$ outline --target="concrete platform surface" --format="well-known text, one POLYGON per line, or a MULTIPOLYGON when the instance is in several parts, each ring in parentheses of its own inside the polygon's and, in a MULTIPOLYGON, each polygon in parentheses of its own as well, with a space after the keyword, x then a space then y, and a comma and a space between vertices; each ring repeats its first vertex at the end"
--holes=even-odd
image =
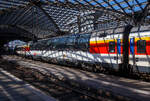
POLYGON ((0 69, 0 101, 56 101, 55 99, 45 94, 39 90, 35 88, 29 84, 26 83, 19 79, 7 72, 2 69, 0 69))
POLYGON ((45 74, 49 74, 53 75, 58 78, 68 80, 69 82, 74 81, 79 83, 80 84, 96 89, 99 91, 103 90, 106 91, 112 92, 115 95, 120 95, 133 100, 140 101, 150 101, 150 82, 145 82, 137 80, 127 79, 128 78, 119 77, 108 75, 97 73, 93 73, 85 71, 75 69, 62 66, 52 64, 44 63, 36 61, 28 60, 25 61, 19 58, 20 57, 16 58, 6 57, 4 58, 10 61, 14 61, 18 64, 25 67, 30 68, 36 69, 44 73, 45 74))
POLYGON ((118 77, 102 74, 96 74, 80 70, 78 70, 66 67, 51 64, 37 63, 31 63, 22 61, 18 61, 18 62, 20 65, 24 65, 26 67, 37 69, 45 74, 50 74, 55 76, 61 79, 68 79, 69 82, 74 81, 72 82, 76 82, 79 84, 87 86, 91 88, 92 88, 96 89, 100 91, 102 90, 111 92, 115 95, 119 96, 123 96, 130 99, 138 101, 150 101, 150 83, 137 80, 128 79, 126 78, 118 77))

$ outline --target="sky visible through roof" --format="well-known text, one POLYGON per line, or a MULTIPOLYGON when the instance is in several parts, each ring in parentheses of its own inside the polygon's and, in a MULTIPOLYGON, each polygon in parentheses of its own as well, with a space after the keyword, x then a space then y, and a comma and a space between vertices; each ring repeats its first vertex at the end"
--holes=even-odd
MULTIPOLYGON (((128 13, 132 13, 133 11, 136 12, 141 10, 144 9, 145 5, 146 7, 147 1, 148 0, 67 0, 70 2, 74 4, 75 3, 80 2, 82 4, 87 4, 87 2, 94 6, 100 6, 100 5, 104 7, 109 8, 116 10, 121 10, 121 8, 124 9, 125 12, 128 13), (132 11, 131 9, 130 7, 132 7, 132 11)), ((46 1, 56 2, 55 1, 55 0, 46 0, 46 1)), ((61 2, 65 2, 65 0, 58 0, 61 2)), ((45 0, 41 0, 41 1, 45 1, 45 0)))
POLYGON ((0 0, 0 14, 1 12, 0 19, 0 24, 17 25, 21 26, 21 28, 22 28, 31 32, 31 33, 35 32, 36 33, 51 33, 47 30, 51 29, 56 32, 58 30, 57 29, 61 31, 68 31, 70 27, 71 23, 69 26, 68 22, 73 20, 73 19, 78 17, 80 14, 91 11, 95 7, 96 7, 96 12, 95 16, 100 18, 98 19, 102 19, 97 23, 100 23, 105 26, 106 24, 110 24, 109 22, 117 23, 118 19, 123 22, 122 25, 124 25, 124 21, 125 17, 130 18, 132 17, 131 13, 136 14, 142 14, 140 13, 135 13, 133 12, 144 11, 144 9, 148 3, 148 0, 40 0, 41 2, 41 6, 42 10, 38 8, 40 7, 36 6, 39 0, 0 0), (35 27, 40 28, 42 29, 33 31, 33 27, 37 26, 35 27), (105 14, 102 14, 101 11, 104 10, 105 14), (37 10, 37 13, 34 12, 34 10, 37 10), (97 13, 98 9, 100 13, 97 13), (36 2, 31 2, 31 1, 35 1, 36 2), (42 12, 45 11, 45 13, 42 12), (68 4, 71 3, 73 4, 68 4), (36 16, 31 16, 34 15, 36 16))
MULTIPOLYGON (((70 2, 74 4, 79 3, 87 5, 91 5, 99 7, 103 7, 112 9, 124 12, 125 13, 130 13, 142 10, 146 5, 148 0, 68 0, 68 2, 70 2)), ((1 2, 7 2, 8 5, 5 5, 6 8, 8 8, 12 5, 10 4, 15 5, 13 4, 17 5, 21 5, 28 1, 29 0, 12 0, 9 5, 7 0, 2 0, 4 1, 0 1, 1 2), (21 4, 19 4, 15 3, 17 2, 21 4)), ((63 3, 67 1, 65 0, 39 0, 42 2, 56 2, 58 1, 63 3)), ((0 4, 2 6, 3 8, 3 4, 0 4)))

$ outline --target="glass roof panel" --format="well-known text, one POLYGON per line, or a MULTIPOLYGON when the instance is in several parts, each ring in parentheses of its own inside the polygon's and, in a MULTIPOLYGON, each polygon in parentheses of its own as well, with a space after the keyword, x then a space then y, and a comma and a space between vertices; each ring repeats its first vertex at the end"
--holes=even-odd
POLYGON ((66 0, 59 0, 60 2, 64 2, 66 0))
POLYGON ((84 4, 87 3, 83 0, 79 0, 80 3, 84 4))
POLYGON ((114 20, 116 16, 120 19, 123 19, 122 21, 124 21, 125 16, 126 17, 132 18, 132 14, 134 14, 134 12, 143 11, 148 3, 148 0, 0 0, 0 13, 2 18, 0 18, 0 22, 1 22, 5 21, 1 19, 10 19, 4 23, 6 23, 13 24, 10 22, 16 22, 14 23, 24 26, 22 25, 32 26, 32 15, 34 12, 34 10, 28 10, 28 8, 29 6, 35 8, 37 7, 38 9, 41 8, 37 6, 41 6, 43 9, 47 14, 47 15, 40 10, 37 11, 37 16, 40 20, 38 22, 39 26, 42 27, 50 27, 49 23, 51 23, 51 25, 53 25, 52 23, 56 23, 57 26, 61 29, 68 29, 68 22, 70 22, 74 20, 76 18, 75 22, 76 21, 77 23, 77 18, 80 14, 82 17, 82 12, 85 11, 83 16, 88 15, 86 16, 90 15, 85 13, 86 12, 95 11, 95 16, 94 13, 91 13, 92 16, 93 14, 95 18, 98 19, 103 23, 105 23, 103 26, 104 26, 111 23, 107 23, 107 21, 110 22, 114 20), (10 15, 6 12, 9 12, 12 16, 8 16, 10 15), (50 17, 52 20, 47 21, 50 17), (14 14, 13 10, 14 11, 17 10, 14 14), (23 8, 22 12, 21 13, 21 9, 23 8), (13 13, 11 14, 11 10, 13 13), (4 15, 4 16, 2 15, 3 13, 4 15), (37 5, 40 4, 42 5, 37 5), (100 13, 97 12, 99 11, 100 13), (20 19, 20 23, 19 21, 20 19))
POLYGON ((117 4, 113 1, 108 2, 112 5, 117 4))
POLYGON ((117 10, 119 10, 121 8, 117 6, 112 7, 115 8, 117 10))
POLYGON ((147 4, 144 4, 140 6, 143 8, 144 9, 146 5, 147 4))
POLYGON ((103 4, 104 7, 108 7, 108 4, 106 3, 103 4))
POLYGON ((69 2, 73 3, 77 2, 74 0, 68 0, 69 2))
MULTIPOLYGON (((55 0, 47 0, 50 1, 55 2, 55 0)), ((43 0, 43 1, 44 1, 45 0, 43 0)))
POLYGON ((147 2, 147 0, 138 0, 139 3, 147 2))
POLYGON ((93 1, 94 2, 91 2, 92 5, 96 5, 97 3, 93 1))

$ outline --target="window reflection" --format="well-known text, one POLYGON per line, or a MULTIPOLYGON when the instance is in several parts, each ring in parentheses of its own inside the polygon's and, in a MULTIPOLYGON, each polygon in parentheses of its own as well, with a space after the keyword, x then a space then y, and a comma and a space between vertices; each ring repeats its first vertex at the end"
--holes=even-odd
POLYGON ((40 50, 47 49, 47 48, 51 50, 59 50, 57 51, 64 50, 73 50, 80 51, 80 50, 84 51, 88 51, 89 47, 89 40, 91 35, 89 34, 75 34, 77 35, 73 35, 57 38, 53 38, 45 40, 38 41, 38 42, 31 45, 32 48, 30 49, 38 49, 40 50))

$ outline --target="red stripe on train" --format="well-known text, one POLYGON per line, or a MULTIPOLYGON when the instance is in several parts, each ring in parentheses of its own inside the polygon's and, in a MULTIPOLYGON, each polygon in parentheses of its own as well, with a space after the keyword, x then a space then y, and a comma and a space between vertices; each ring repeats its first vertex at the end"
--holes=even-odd
MULTIPOLYGON (((93 44, 94 43, 90 44, 90 53, 97 54, 117 54, 117 43, 115 43, 115 52, 112 52, 114 53, 109 52, 109 43, 99 43, 93 44)), ((146 41, 146 53, 137 53, 137 42, 135 42, 134 51, 136 56, 137 55, 150 55, 150 41, 146 41)), ((123 52, 123 48, 121 45, 121 55, 123 52)), ((129 46, 129 55, 130 53, 130 44, 129 46)))

